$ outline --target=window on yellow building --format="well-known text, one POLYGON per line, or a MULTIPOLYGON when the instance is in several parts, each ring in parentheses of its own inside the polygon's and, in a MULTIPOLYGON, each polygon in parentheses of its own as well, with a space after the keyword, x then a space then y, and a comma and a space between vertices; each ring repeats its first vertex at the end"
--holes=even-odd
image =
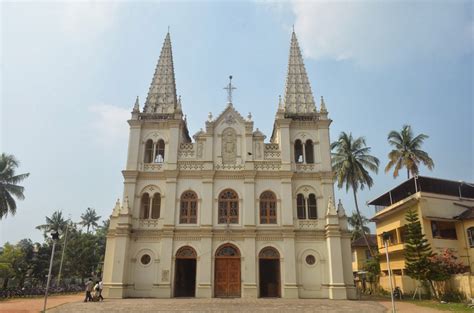
POLYGON ((401 226, 403 227, 399 228, 400 238, 401 243, 405 243, 407 240, 407 226, 401 226))
POLYGON ((468 227, 467 234, 469 242, 469 246, 472 248, 474 248, 474 227, 470 227, 469 229, 468 227))
POLYGON ((438 221, 431 221, 432 234, 433 238, 444 239, 457 239, 455 224, 454 222, 438 221))

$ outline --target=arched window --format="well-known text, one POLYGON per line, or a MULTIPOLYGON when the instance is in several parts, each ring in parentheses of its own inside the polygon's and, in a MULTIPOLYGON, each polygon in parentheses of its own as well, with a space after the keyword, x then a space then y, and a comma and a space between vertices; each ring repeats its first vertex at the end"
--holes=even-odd
POLYGON ((308 198, 308 218, 311 219, 317 219, 317 203, 315 194, 311 193, 308 198))
POLYGON ((196 252, 193 248, 188 246, 184 246, 179 249, 176 254, 176 258, 185 259, 195 259, 197 258, 197 254, 196 252))
POLYGON ((303 194, 297 194, 297 215, 298 219, 306 219, 306 210, 305 199, 303 194))
POLYGON ((147 219, 149 218, 150 204, 150 198, 147 192, 146 194, 143 194, 141 199, 140 218, 143 219, 147 219))
POLYGON ((298 163, 303 163, 303 145, 300 139, 296 140, 294 146, 295 162, 298 163))
POLYGON ((155 147, 155 163, 162 163, 164 162, 165 152, 165 145, 164 140, 160 139, 157 143, 155 147))
POLYGON ((145 150, 144 163, 152 163, 153 159, 153 142, 150 138, 148 141, 147 139, 145 146, 145 150))
POLYGON ((180 223, 185 224, 192 224, 197 223, 197 204, 198 198, 195 192, 191 191, 186 191, 181 195, 180 208, 180 223))
POLYGON ((306 142, 305 147, 305 159, 306 163, 311 164, 309 163, 314 163, 314 153, 313 144, 312 140, 308 139, 306 142))
POLYGON ((160 218, 161 199, 161 195, 159 193, 155 193, 152 200, 152 210, 151 217, 152 219, 156 219, 160 218))
POLYGON ((218 199, 218 223, 223 224, 237 224, 239 217, 239 201, 237 193, 230 189, 228 189, 221 192, 218 199))
POLYGON ((260 223, 263 224, 276 224, 277 222, 276 209, 276 197, 274 193, 270 191, 266 191, 261 194, 260 199, 260 223))
POLYGON ((474 227, 471 227, 467 229, 467 235, 469 242, 469 246, 472 248, 474 248, 474 227))

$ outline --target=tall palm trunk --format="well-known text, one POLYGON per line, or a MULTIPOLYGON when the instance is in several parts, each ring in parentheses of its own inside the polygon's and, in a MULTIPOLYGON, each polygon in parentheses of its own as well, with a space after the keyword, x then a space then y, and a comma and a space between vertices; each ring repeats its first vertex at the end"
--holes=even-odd
MULTIPOLYGON (((376 255, 374 254, 367 238, 367 235, 364 229, 361 224, 361 228, 362 234, 368 249, 372 257, 375 258, 376 255)), ((355 204, 356 212, 360 223, 362 223, 362 220, 358 205, 357 197, 356 194, 356 190, 353 188, 352 187, 355 204)))

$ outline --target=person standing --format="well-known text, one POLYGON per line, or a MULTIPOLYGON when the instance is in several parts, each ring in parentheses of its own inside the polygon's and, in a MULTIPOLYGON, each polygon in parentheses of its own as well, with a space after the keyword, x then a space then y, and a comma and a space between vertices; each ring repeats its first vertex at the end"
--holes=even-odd
POLYGON ((102 295, 103 286, 103 282, 101 279, 98 284, 99 290, 99 294, 98 299, 102 301, 104 300, 103 296, 102 295))
POLYGON ((90 301, 94 301, 93 300, 91 293, 93 289, 93 282, 91 278, 89 278, 85 285, 86 296, 84 300, 84 302, 90 301))

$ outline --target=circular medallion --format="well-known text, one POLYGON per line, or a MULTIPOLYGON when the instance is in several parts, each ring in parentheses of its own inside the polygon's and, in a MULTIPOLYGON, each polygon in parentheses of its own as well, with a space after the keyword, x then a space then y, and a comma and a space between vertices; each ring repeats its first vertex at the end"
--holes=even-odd
POLYGON ((315 257, 312 255, 307 255, 305 259, 306 263, 309 265, 314 265, 316 261, 315 257))
POLYGON ((140 260, 143 265, 146 265, 150 263, 151 259, 150 255, 146 254, 144 254, 141 258, 140 260))

